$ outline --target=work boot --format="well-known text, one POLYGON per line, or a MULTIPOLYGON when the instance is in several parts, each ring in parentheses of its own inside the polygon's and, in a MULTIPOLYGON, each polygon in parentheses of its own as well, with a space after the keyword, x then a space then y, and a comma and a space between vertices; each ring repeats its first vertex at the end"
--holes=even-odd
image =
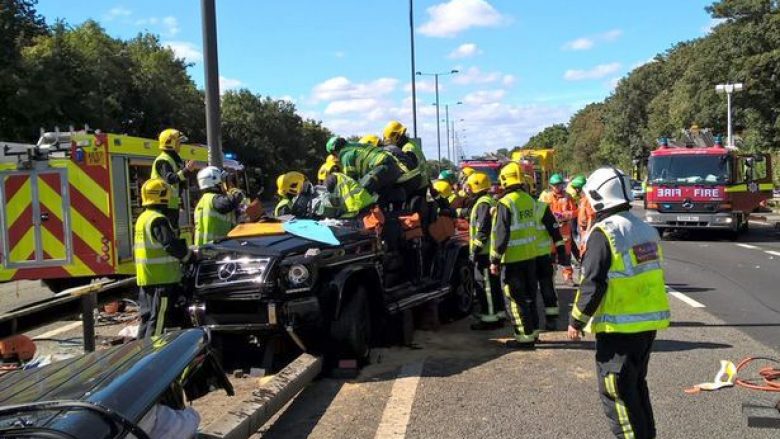
POLYGON ((503 327, 504 322, 500 321, 492 321, 494 322, 480 320, 480 321, 474 323, 470 325, 470 329, 476 331, 488 331, 497 329, 503 327))

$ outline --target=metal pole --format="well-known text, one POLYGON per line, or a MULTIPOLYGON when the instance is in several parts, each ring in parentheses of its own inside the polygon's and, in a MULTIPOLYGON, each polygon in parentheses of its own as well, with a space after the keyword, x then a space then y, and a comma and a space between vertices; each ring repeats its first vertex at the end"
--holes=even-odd
POLYGON ((440 122, 439 99, 438 75, 439 74, 435 74, 435 81, 436 103, 436 109, 437 131, 437 139, 438 157, 438 161, 441 162, 441 153, 440 130, 440 122))
POLYGON ((88 353, 95 351, 95 324, 94 311, 97 305, 97 300, 95 291, 81 296, 82 313, 83 339, 84 351, 88 353))
POLYGON ((217 44, 216 16, 214 0, 201 0, 203 43, 205 69, 206 125, 207 129, 208 159, 210 165, 221 168, 223 164, 220 125, 220 102, 217 44))
POLYGON ((450 136, 449 125, 448 108, 448 104, 445 104, 445 121, 446 127, 447 149, 447 156, 448 160, 452 161, 452 157, 450 151, 450 136))
POLYGON ((416 93, 416 77, 415 54, 414 31, 413 6, 413 0, 409 0, 409 19, 410 29, 411 61, 412 93, 412 105, 413 127, 413 133, 415 138, 418 138, 417 129, 416 93))
POLYGON ((452 126, 451 128, 452 136, 452 152, 455 160, 450 159, 455 163, 457 162, 457 153, 455 140, 456 136, 455 127, 455 121, 454 118, 451 122, 452 126))
POLYGON ((727 93, 727 126, 728 146, 732 147, 734 146, 732 136, 732 125, 731 102, 731 96, 732 94, 729 90, 727 93))

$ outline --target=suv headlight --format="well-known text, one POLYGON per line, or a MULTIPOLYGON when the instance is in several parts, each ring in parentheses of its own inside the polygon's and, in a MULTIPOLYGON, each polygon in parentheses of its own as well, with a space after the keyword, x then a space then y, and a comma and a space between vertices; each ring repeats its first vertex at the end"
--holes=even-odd
POLYGON ((307 283, 311 276, 309 269, 305 265, 301 264, 297 264, 290 267, 287 277, 289 282, 291 286, 296 287, 302 286, 307 283))

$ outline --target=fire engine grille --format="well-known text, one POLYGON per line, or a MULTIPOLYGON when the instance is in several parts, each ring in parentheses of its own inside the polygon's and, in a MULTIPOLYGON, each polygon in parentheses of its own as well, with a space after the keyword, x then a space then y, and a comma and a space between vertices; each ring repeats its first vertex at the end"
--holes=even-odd
POLYGON ((195 283, 196 288, 201 289, 209 289, 230 286, 239 288, 262 284, 270 267, 270 258, 232 258, 228 257, 217 261, 203 261, 198 265, 196 274, 195 283))
POLYGON ((658 209, 660 213, 689 213, 693 212, 702 213, 713 213, 717 211, 718 203, 714 202, 691 202, 690 204, 680 203, 658 203, 658 209))

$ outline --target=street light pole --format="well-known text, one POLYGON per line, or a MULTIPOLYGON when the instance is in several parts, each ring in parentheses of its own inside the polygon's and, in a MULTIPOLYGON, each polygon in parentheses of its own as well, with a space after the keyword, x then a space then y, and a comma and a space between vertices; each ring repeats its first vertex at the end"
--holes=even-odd
POLYGON ((217 38, 215 4, 214 0, 201 0, 204 64, 205 62, 205 89, 206 111, 206 121, 209 165, 221 168, 223 164, 221 139, 220 114, 219 78, 218 67, 217 38))
POLYGON ((444 126, 447 127, 447 160, 452 161, 452 155, 450 155, 450 108, 449 104, 444 104, 444 126))
POLYGON ((417 72, 414 74, 419 75, 434 76, 435 80, 436 111, 437 131, 437 138, 438 160, 441 161, 441 152, 440 129, 440 116, 439 93, 439 89, 438 82, 439 76, 453 75, 459 73, 459 71, 454 69, 448 72, 430 73, 417 72))
POLYGON ((729 147, 734 147, 734 144, 732 130, 732 108, 731 110, 732 93, 742 91, 744 88, 744 84, 740 83, 728 83, 724 84, 720 84, 716 85, 716 93, 726 93, 727 97, 727 137, 728 135, 727 143, 729 147))
POLYGON ((413 4, 413 0, 409 0, 409 15, 410 35, 411 57, 412 94, 412 105, 413 127, 413 133, 415 138, 418 138, 417 129, 416 93, 416 79, 415 54, 414 31, 413 4))

